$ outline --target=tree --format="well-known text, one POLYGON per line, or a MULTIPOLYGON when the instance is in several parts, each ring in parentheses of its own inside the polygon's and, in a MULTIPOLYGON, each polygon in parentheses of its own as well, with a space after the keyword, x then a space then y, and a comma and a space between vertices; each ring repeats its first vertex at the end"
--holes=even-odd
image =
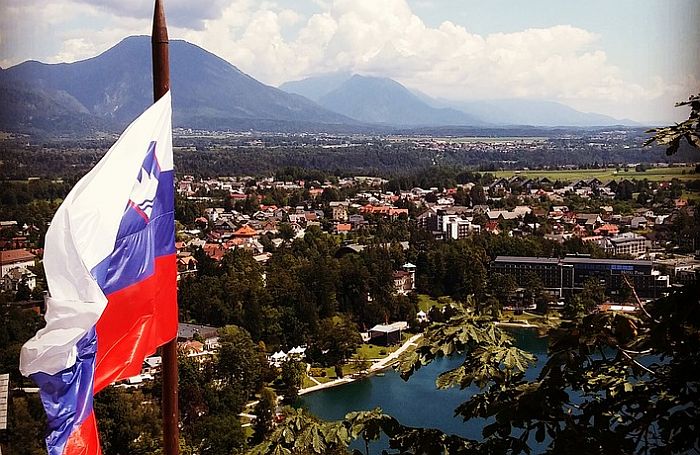
POLYGON ((43 433, 45 426, 45 421, 44 412, 36 394, 33 396, 15 396, 10 398, 8 405, 9 412, 7 433, 8 443, 6 446, 10 454, 25 455, 42 455, 46 453, 46 449, 37 436, 43 433))
POLYGON ((287 241, 292 240, 290 239, 294 238, 295 234, 293 227, 288 223, 281 223, 278 227, 278 231, 281 238, 287 241))
POLYGON ((491 319, 495 321, 499 320, 501 318, 503 305, 499 300, 492 296, 487 298, 486 302, 483 309, 485 314, 490 315, 491 319))
POLYGON ((615 198, 618 200, 627 201, 632 200, 633 196, 633 193, 635 189, 632 183, 627 180, 624 180, 617 186, 615 198))
POLYGON ((484 190, 482 186, 476 183, 471 189, 469 195, 472 205, 481 205, 486 203, 486 195, 484 190))
POLYGON ((602 304, 605 300, 605 289, 597 279, 591 277, 585 281, 581 292, 570 297, 564 311, 564 316, 571 319, 578 319, 592 312, 598 304, 602 304))
POLYGON ((217 356, 216 369, 220 378, 227 383, 234 386, 243 393, 244 400, 259 390, 262 385, 263 369, 267 367, 265 353, 260 351, 258 345, 254 343, 247 331, 237 326, 227 326, 220 329, 219 338, 220 345, 217 356))
POLYGON ((235 449, 239 449, 245 446, 246 439, 245 433, 237 416, 233 413, 221 415, 211 415, 202 417, 196 429, 195 436, 199 442, 197 453, 204 455, 230 455, 235 449))
POLYGON ((700 94, 689 96, 688 101, 676 103, 676 107, 687 106, 691 106, 691 111, 688 119, 675 125, 648 130, 647 133, 653 133, 652 137, 647 140, 644 145, 649 145, 655 142, 661 146, 665 146, 667 155, 671 155, 677 152, 683 139, 691 146, 695 148, 700 148, 700 94))
POLYGON ((501 305, 501 306, 509 304, 512 297, 517 287, 517 283, 511 274, 494 273, 489 274, 488 287, 489 292, 501 305))
POLYGON ((21 281, 18 286, 18 289, 15 295, 15 301, 28 301, 31 297, 31 291, 28 286, 24 281, 21 281))
POLYGON ((328 351, 318 360, 325 365, 334 365, 345 361, 349 356, 353 354, 362 341, 359 331, 356 325, 346 317, 342 316, 334 316, 336 317, 324 319, 320 322, 315 347, 320 351, 328 351))
POLYGON ((541 279, 535 272, 526 272, 523 278, 524 296, 526 302, 531 305, 533 304, 537 306, 538 310, 542 310, 544 305, 545 311, 541 312, 546 312, 547 299, 545 293, 545 289, 541 279))
POLYGON ((353 369, 358 373, 368 370, 372 364, 366 353, 361 352, 357 357, 353 365, 353 369))
POLYGON ((273 421, 277 404, 277 395, 270 389, 266 387, 262 389, 258 403, 254 407, 255 420, 253 426, 254 433, 252 439, 255 444, 262 442, 271 432, 273 428, 273 421))
POLYGON ((178 394, 180 418, 183 428, 186 432, 190 432, 198 423, 199 417, 209 411, 208 405, 206 401, 206 386, 214 379, 206 374, 206 367, 204 368, 195 360, 184 355, 179 355, 178 360, 178 394))
POLYGON ((141 391, 127 391, 121 388, 113 387, 108 387, 96 395, 94 404, 96 417, 99 423, 98 427, 102 449, 106 455, 126 455, 140 452, 144 442, 156 441, 161 442, 161 421, 158 407, 151 401, 146 399, 141 391))
POLYGON ((292 359, 283 362, 281 374, 281 378, 284 384, 283 394, 285 402, 290 403, 294 403, 298 396, 298 392, 302 385, 305 371, 304 364, 302 362, 292 359))
POLYGON ((36 331, 43 327, 44 321, 41 317, 31 310, 24 310, 9 302, 6 299, 7 294, 0 293, 0 348, 0 372, 9 373, 11 382, 18 385, 29 381, 20 374, 18 366, 19 353, 23 344, 36 333, 36 331))
POLYGON ((352 439, 358 436, 353 433, 350 425, 321 421, 302 409, 284 408, 285 419, 274 431, 267 440, 250 450, 249 455, 271 455, 276 454, 299 455, 348 455, 347 448, 352 439))

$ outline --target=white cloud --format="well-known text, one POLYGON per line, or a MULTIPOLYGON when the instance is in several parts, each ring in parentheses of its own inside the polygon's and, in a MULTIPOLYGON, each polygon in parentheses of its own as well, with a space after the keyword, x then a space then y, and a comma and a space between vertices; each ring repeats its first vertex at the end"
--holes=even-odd
MULTIPOLYGON (((306 18, 296 35, 289 39, 284 38, 283 29, 290 24, 288 13, 273 5, 263 8, 237 2, 236 18, 245 17, 244 24, 224 12, 221 18, 207 21, 203 30, 187 34, 186 38, 218 53, 255 77, 274 85, 313 74, 341 70, 391 77, 431 95, 456 99, 524 97, 555 99, 585 107, 592 102, 605 103, 609 101, 624 103, 657 98, 665 90, 663 83, 647 86, 622 79, 621 71, 609 61, 604 50, 599 48, 599 36, 586 30, 568 25, 529 29, 514 33, 476 34, 447 20, 437 27, 429 27, 415 14, 404 0, 335 0, 325 11, 306 18)), ((302 19, 292 16, 295 23, 302 19)))
MULTIPOLYGON (((636 81, 627 79, 602 48, 599 36, 584 29, 568 25, 528 29, 513 33, 476 34, 453 22, 445 21, 435 27, 427 26, 404 0, 313 0, 321 10, 305 17, 288 2, 256 2, 252 0, 216 0, 204 3, 187 0, 168 0, 166 4, 171 38, 183 38, 214 52, 263 82, 274 85, 315 74, 336 71, 347 71, 390 77, 433 96, 456 99, 528 97, 559 100, 580 109, 639 119, 660 118, 660 105, 671 107, 678 94, 685 93, 680 99, 699 87, 697 79, 683 76, 676 81, 636 81)), ((115 2, 104 0, 1 0, 22 11, 43 10, 32 20, 57 27, 79 14, 85 17, 84 26, 68 27, 59 34, 60 49, 52 54, 51 61, 70 61, 94 55, 129 35, 149 33, 152 3, 133 0, 115 2), (95 27, 93 23, 104 23, 105 27, 95 27)), ((8 34, 2 31, 13 19, 0 19, 0 49, 6 48, 8 34)), ((3 51, 0 55, 0 64, 13 60, 3 51)))

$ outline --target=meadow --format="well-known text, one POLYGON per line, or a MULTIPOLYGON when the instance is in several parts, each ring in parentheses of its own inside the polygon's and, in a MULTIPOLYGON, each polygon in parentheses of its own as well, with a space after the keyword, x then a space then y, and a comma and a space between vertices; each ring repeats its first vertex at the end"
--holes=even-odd
POLYGON ((628 179, 634 179, 641 180, 646 179, 650 181, 666 181, 675 178, 682 180, 692 180, 700 178, 700 175, 695 173, 695 168, 691 166, 680 166, 676 167, 663 167, 651 168, 645 171, 639 172, 632 169, 625 171, 612 168, 598 169, 554 170, 533 170, 499 171, 495 172, 496 176, 509 178, 515 175, 531 178, 539 177, 540 178, 546 177, 553 181, 557 180, 570 182, 585 179, 597 178, 602 181, 628 179))

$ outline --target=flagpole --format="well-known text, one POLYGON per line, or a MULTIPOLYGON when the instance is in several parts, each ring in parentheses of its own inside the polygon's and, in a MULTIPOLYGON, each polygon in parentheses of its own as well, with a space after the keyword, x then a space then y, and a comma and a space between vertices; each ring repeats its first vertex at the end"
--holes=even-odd
MULTIPOLYGON (((177 338, 175 338, 162 346, 162 407, 164 450, 165 455, 179 455, 178 400, 177 338)), ((152 34, 151 38, 152 50, 152 61, 154 102, 159 100, 170 88, 168 35, 162 1, 155 0, 152 34)))

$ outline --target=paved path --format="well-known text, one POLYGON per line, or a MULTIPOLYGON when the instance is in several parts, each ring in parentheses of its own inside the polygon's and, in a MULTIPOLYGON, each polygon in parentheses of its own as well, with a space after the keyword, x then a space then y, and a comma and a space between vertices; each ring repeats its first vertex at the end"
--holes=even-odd
POLYGON ((352 382, 356 379, 351 378, 350 375, 342 378, 331 381, 325 383, 321 383, 317 385, 302 389, 299 390, 298 394, 301 395, 312 392, 320 390, 337 386, 343 384, 352 382))
POLYGON ((408 340, 398 349, 386 357, 382 359, 375 363, 370 367, 369 372, 373 372, 384 369, 388 366, 394 361, 406 350, 412 346, 416 345, 416 341, 422 337, 422 334, 416 334, 408 340))
POLYGON ((516 327, 525 327, 527 328, 532 327, 536 328, 539 326, 532 324, 530 324, 529 321, 517 322, 499 322, 495 322, 496 327, 497 326, 506 327, 518 328, 516 327))

